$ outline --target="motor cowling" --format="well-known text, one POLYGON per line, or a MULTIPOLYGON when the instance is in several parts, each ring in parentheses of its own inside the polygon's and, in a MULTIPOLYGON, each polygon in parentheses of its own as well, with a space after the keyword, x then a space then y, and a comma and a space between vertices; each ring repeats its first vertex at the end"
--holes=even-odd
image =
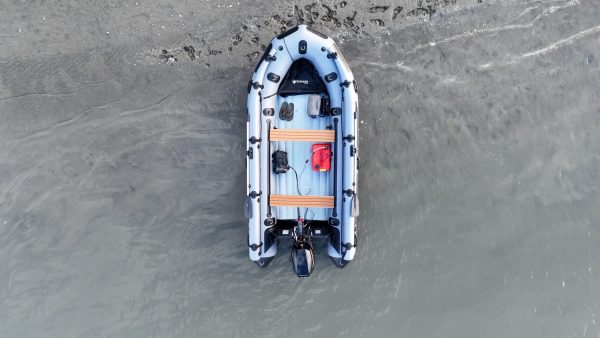
POLYGON ((314 255, 312 245, 307 241, 295 241, 292 247, 291 256, 291 260, 294 272, 298 277, 308 277, 312 272, 314 268, 314 255))

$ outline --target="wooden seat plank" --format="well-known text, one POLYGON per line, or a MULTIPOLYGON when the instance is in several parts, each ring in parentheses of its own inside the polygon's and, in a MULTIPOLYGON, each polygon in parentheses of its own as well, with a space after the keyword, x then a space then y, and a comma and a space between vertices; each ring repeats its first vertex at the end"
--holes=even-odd
POLYGON ((313 142, 335 142, 335 130, 311 130, 289 129, 270 129, 270 141, 290 141, 313 142))
POLYGON ((270 194, 270 205, 273 206, 305 207, 322 208, 334 208, 334 196, 310 196, 288 195, 284 195, 270 194))

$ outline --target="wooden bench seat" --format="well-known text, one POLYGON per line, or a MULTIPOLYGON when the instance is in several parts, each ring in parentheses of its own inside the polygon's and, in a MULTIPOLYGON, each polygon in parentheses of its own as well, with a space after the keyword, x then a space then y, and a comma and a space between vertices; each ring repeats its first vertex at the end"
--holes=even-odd
POLYGON ((292 141, 315 142, 335 142, 335 130, 311 130, 289 129, 270 129, 270 141, 292 141))
POLYGON ((299 207, 322 208, 334 208, 334 196, 310 196, 288 195, 278 195, 270 194, 270 205, 273 206, 299 207))

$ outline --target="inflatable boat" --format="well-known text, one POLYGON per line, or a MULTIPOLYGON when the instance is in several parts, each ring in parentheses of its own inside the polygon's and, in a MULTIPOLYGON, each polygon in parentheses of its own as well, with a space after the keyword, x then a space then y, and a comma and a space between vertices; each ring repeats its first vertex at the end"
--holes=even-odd
POLYGON ((337 267, 345 267, 355 256, 357 241, 356 223, 359 212, 358 189, 359 150, 358 145, 358 99, 356 82, 347 63, 331 38, 305 25, 299 25, 275 37, 265 50, 248 85, 247 115, 247 193, 245 212, 248 222, 248 242, 250 259, 261 267, 267 266, 277 253, 280 239, 286 238, 291 241, 291 260, 294 272, 300 277, 307 277, 313 270, 315 262, 313 248, 318 237, 327 242, 327 253, 337 267))

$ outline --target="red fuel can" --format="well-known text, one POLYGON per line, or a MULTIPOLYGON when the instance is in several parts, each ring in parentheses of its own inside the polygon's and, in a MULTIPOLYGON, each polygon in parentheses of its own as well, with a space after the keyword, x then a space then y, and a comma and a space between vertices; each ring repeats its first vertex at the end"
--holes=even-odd
POLYGON ((312 144, 312 167, 313 171, 325 172, 331 170, 331 153, 330 144, 324 143, 326 144, 312 144))

